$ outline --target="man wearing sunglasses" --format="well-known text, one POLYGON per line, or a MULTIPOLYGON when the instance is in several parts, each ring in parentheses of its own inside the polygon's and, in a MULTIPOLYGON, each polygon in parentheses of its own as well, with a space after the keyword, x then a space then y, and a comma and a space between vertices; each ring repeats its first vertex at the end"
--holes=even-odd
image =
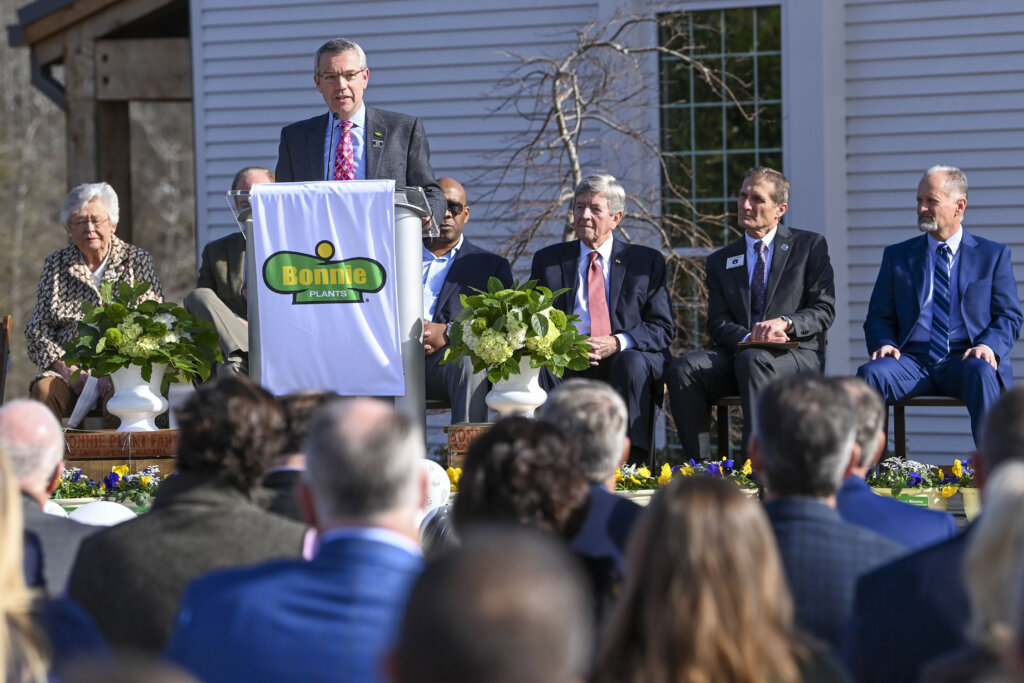
POLYGON ((278 182, 335 180, 394 179, 397 187, 412 186, 423 187, 434 220, 439 223, 444 214, 445 200, 431 168, 428 141, 421 121, 414 117, 364 106, 363 97, 370 75, 364 51, 358 44, 339 37, 322 45, 314 56, 314 82, 329 109, 327 113, 282 128, 276 172, 278 182))
POLYGON ((475 374, 468 356, 461 364, 443 365, 444 348, 449 343, 447 327, 462 310, 460 294, 473 295, 475 289, 486 290, 489 276, 496 276, 507 288, 513 284, 510 263, 504 258, 478 247, 462 235, 470 214, 464 187, 453 178, 442 178, 437 181, 447 200, 438 238, 423 238, 423 251, 425 380, 427 400, 446 400, 451 406, 452 423, 488 421, 485 400, 487 386, 485 373, 475 374))

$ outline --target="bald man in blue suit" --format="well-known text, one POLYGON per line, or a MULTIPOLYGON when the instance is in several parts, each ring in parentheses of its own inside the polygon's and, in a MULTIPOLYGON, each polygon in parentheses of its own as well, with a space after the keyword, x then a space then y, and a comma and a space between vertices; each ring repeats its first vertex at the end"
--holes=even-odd
POLYGON ((857 369, 860 376, 890 403, 919 395, 940 395, 958 398, 967 405, 973 434, 977 444, 981 417, 1014 378, 1009 356, 1021 330, 1022 314, 1009 247, 964 232, 962 222, 967 203, 967 179, 962 170, 947 166, 935 166, 926 171, 918 187, 917 207, 919 228, 926 234, 886 248, 870 301, 864 327, 870 362, 857 369))

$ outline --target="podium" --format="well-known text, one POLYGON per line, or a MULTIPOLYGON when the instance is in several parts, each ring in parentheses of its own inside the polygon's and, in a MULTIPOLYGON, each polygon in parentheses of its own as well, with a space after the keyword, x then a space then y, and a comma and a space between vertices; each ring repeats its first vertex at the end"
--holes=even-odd
POLYGON ((250 376, 274 394, 283 394, 301 390, 330 390, 342 395, 393 396, 396 408, 422 422, 425 411, 422 270, 423 216, 430 215, 422 188, 395 188, 393 180, 296 183, 255 185, 251 191, 228 191, 227 200, 246 239, 246 275, 248 302, 250 376))

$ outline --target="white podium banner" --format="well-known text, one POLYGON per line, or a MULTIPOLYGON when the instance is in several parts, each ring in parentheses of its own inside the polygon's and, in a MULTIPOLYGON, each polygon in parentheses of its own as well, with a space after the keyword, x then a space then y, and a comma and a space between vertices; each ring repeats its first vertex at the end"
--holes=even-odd
POLYGON ((370 180, 366 181, 258 184, 250 190, 253 213, 253 246, 258 273, 247 278, 249 290, 258 285, 261 384, 276 395, 308 390, 329 390, 344 395, 401 396, 405 391, 399 334, 395 244, 394 180, 370 180))

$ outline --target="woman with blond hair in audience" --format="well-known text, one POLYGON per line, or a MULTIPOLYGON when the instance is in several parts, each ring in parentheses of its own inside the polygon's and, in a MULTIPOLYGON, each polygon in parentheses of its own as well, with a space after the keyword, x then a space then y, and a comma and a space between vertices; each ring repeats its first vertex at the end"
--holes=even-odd
POLYGON ((720 479, 700 476, 674 480, 656 495, 634 531, 629 547, 626 587, 598 653, 592 683, 674 683, 678 682, 737 683, 788 683, 850 680, 847 674, 824 651, 823 647, 797 634, 793 625, 793 604, 769 523, 759 503, 742 493, 734 484, 720 479))

